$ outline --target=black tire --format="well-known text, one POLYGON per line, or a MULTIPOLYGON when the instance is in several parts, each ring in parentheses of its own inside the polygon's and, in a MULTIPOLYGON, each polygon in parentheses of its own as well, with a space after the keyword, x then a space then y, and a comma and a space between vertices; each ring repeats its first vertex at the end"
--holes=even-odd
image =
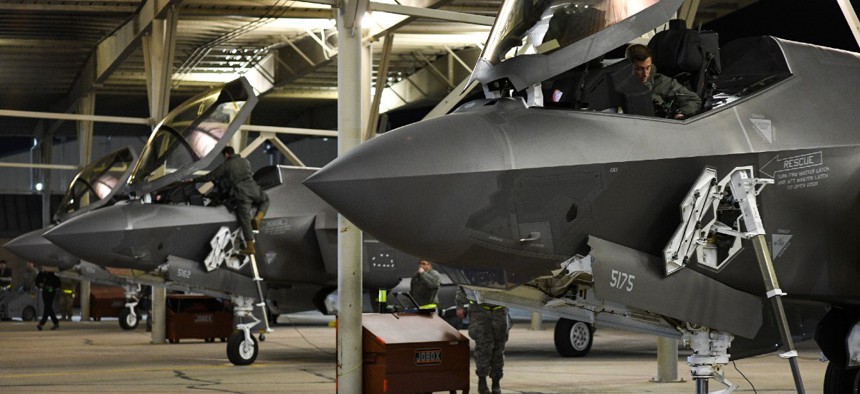
POLYGON ((36 310, 32 306, 28 306, 23 309, 21 316, 23 322, 24 321, 34 321, 36 318, 36 310))
POLYGON ((843 369, 829 362, 825 373, 823 388, 823 393, 828 394, 855 394, 860 393, 860 368, 856 368, 843 369))
POLYGON ((594 330, 593 326, 587 323, 569 319, 561 318, 557 323, 555 328, 554 337, 555 346, 558 353, 564 357, 582 357, 588 354, 593 342, 593 334, 594 330))
POLYGON ((242 331, 238 331, 232 334, 227 343, 227 355, 231 363, 238 366, 249 365, 253 363, 257 357, 258 353, 258 343, 256 338, 251 334, 252 346, 246 346, 244 333, 242 331))
POLYGON ((130 308, 125 308, 120 311, 118 319, 120 326, 125 330, 133 330, 139 325, 141 315, 139 310, 136 309, 134 315, 130 313, 130 308))

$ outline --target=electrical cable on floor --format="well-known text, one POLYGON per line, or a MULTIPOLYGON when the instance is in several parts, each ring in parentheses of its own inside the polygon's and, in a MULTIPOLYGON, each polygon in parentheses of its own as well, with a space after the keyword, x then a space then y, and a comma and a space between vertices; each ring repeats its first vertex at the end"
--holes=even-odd
POLYGON ((754 393, 757 394, 757 392, 754 386, 750 380, 739 370, 736 364, 735 360, 732 360, 732 363, 735 369, 750 385, 754 393))
POLYGON ((291 325, 293 329, 297 332, 304 341, 311 346, 321 353, 325 354, 330 355, 336 354, 336 352, 332 353, 333 352, 328 352, 320 348, 307 339, 303 334, 297 327, 295 323, 289 318, 290 317, 285 315, 283 316, 287 319, 287 323, 291 325))

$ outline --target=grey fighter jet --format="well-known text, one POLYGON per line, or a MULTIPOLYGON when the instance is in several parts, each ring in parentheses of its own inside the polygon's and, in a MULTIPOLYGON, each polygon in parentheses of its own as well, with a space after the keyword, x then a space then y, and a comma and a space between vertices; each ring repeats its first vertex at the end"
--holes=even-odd
MULTIPOLYGON (((61 248, 44 238, 43 234, 62 222, 97 209, 128 199, 126 183, 130 176, 137 157, 133 149, 126 147, 110 153, 86 166, 74 177, 53 218, 54 223, 46 228, 32 231, 15 238, 3 246, 23 259, 45 266, 59 268, 59 276, 80 280, 84 279, 97 284, 120 287, 124 288, 126 307, 120 313, 118 321, 121 328, 128 330, 134 329, 139 325, 142 309, 138 304, 147 296, 141 292, 141 285, 165 287, 175 291, 188 291, 192 289, 189 285, 165 281, 162 277, 149 275, 145 272, 127 269, 118 270, 85 261, 61 248)), ((222 298, 230 297, 223 292, 212 288, 194 287, 194 291, 222 298)))
MULTIPOLYGON (((43 233, 53 228, 54 224, 45 228, 32 231, 17 237, 3 246, 19 257, 42 266, 55 267, 60 271, 58 276, 76 279, 85 279, 98 284, 124 287, 128 307, 121 312, 119 319, 120 326, 125 329, 133 329, 138 325, 140 313, 136 307, 140 297, 140 284, 125 278, 114 275, 103 268, 84 261, 60 248, 43 237, 43 233)), ((126 197, 123 191, 137 156, 132 147, 126 147, 110 153, 84 167, 73 179, 63 198, 53 219, 53 223, 58 223, 113 203, 126 197)))
MULTIPOLYGON (((193 185, 183 182, 197 172, 213 166, 221 151, 250 113, 257 99, 248 83, 242 78, 222 88, 205 93, 174 109, 155 129, 130 177, 128 188, 134 198, 67 220, 46 233, 45 237, 75 256, 105 267, 130 268, 162 276, 172 283, 193 285, 197 288, 220 290, 232 294, 238 316, 254 308, 254 278, 264 279, 266 294, 275 313, 315 308, 329 312, 324 301, 337 285, 337 214, 330 206, 300 183, 317 169, 280 166, 266 167, 257 171, 255 178, 269 196, 271 204, 257 236, 256 269, 247 257, 236 254, 242 243, 235 215, 223 204, 216 190, 204 196, 193 185)), ((371 239, 364 240, 364 288, 370 291, 392 288, 415 272, 418 259, 371 239)), ((240 330, 228 342, 227 353, 233 364, 251 364, 258 354, 257 339, 248 333, 254 324, 240 324, 240 330)))
MULTIPOLYGON (((121 191, 130 176, 132 167, 137 157, 136 153, 129 146, 110 153, 86 166, 75 176, 60 203, 58 210, 53 219, 55 224, 112 203, 122 195, 121 191)), ((54 226, 52 225, 47 228, 33 231, 20 236, 8 242, 3 246, 20 257, 44 265, 55 267, 64 270, 72 268, 79 263, 79 259, 49 242, 41 235, 54 226)))
MULTIPOLYGON (((747 38, 707 53, 703 45, 683 48, 699 57, 691 73, 702 76, 704 90, 691 87, 706 103, 702 111, 683 120, 656 117, 650 91, 634 78, 630 61, 610 59, 605 55, 669 20, 682 1, 572 1, 506 0, 472 77, 483 83, 486 99, 468 102, 450 114, 403 127, 362 144, 304 182, 364 231, 397 248, 460 270, 459 280, 475 292, 473 297, 495 303, 521 306, 561 317, 570 333, 556 331, 557 346, 582 354, 591 344, 572 328, 583 321, 586 336, 595 322, 685 339, 698 355, 712 355, 716 365, 695 356, 689 360, 698 389, 730 358, 775 351, 783 343, 785 357, 792 359, 791 340, 815 336, 829 361, 825 392, 857 391, 860 347, 860 242, 860 203, 860 135, 856 130, 856 109, 860 103, 860 54, 768 37, 747 38)), ((796 367, 795 385, 802 390, 796 367)))

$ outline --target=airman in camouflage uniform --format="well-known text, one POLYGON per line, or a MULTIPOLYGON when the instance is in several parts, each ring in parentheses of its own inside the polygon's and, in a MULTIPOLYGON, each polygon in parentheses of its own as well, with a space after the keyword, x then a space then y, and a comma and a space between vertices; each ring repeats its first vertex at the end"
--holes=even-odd
POLYGON ((508 309, 503 306, 488 304, 481 304, 468 300, 462 287, 457 290, 456 300, 457 308, 457 316, 461 318, 465 317, 465 308, 468 304, 469 318, 469 336, 476 342, 474 353, 479 394, 501 394, 500 381, 503 375, 505 345, 508 339, 508 309), (486 377, 491 376, 492 382, 492 392, 488 389, 486 377))
POLYGON ((61 315, 60 319, 69 321, 72 320, 73 310, 73 305, 75 297, 75 290, 77 283, 74 279, 62 278, 61 281, 61 290, 59 294, 60 308, 61 315))
POLYGON ((267 195, 253 178, 249 161, 234 153, 233 147, 226 146, 222 151, 222 155, 226 158, 224 162, 206 175, 194 178, 193 182, 203 182, 218 181, 227 191, 227 199, 235 205, 235 213, 241 227, 246 244, 246 248, 241 250, 243 254, 255 254, 255 245, 252 228, 259 229, 262 220, 268 208, 269 200, 267 195), (250 213, 252 206, 257 207, 256 215, 253 219, 253 227, 250 213))

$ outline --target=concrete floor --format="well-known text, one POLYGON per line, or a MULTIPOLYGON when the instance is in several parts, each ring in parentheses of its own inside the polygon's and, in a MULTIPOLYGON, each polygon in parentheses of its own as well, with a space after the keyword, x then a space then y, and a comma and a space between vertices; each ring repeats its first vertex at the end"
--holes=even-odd
MULTIPOLYGON (((307 393, 335 393, 335 329, 327 326, 324 317, 282 316, 276 329, 261 345, 257 362, 247 367, 235 367, 228 362, 223 342, 205 343, 201 340, 187 340, 177 344, 151 345, 149 334, 142 329, 123 332, 115 320, 96 322, 62 322, 58 331, 36 331, 34 322, 0 322, 0 392, 54 393, 59 392, 157 392, 208 391, 234 393, 284 392, 307 393)), ((605 328, 596 332, 593 348, 587 358, 561 359, 554 350, 552 324, 548 323, 542 331, 530 331, 528 321, 517 321, 512 330, 506 354, 506 368, 502 386, 504 393, 695 393, 695 387, 689 378, 685 357, 688 353, 682 349, 678 365, 681 383, 653 383, 649 380, 656 374, 656 341, 654 337, 605 328)), ((788 362, 771 354, 737 361, 737 368, 753 383, 758 393, 792 393, 794 386, 788 362)), ((818 351, 814 342, 799 343, 800 365, 807 392, 820 392, 826 364, 818 361, 818 351)), ((753 392, 750 384, 730 365, 726 373, 727 378, 741 386, 739 392, 753 392)), ((713 381, 709 387, 713 391, 723 388, 713 381)), ((472 392, 477 392, 474 376, 472 392)))

